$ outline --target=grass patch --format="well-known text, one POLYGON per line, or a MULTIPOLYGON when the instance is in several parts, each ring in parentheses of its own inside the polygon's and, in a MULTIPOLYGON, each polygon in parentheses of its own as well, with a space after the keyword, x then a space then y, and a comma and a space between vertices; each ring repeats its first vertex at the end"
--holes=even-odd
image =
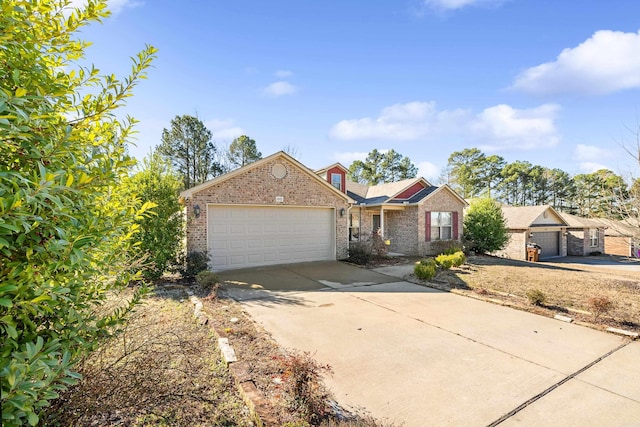
POLYGON ((592 312, 596 309, 599 320, 606 314, 619 323, 636 330, 640 330, 640 278, 635 275, 595 266, 585 266, 547 262, 535 264, 493 257, 478 256, 467 259, 467 269, 463 271, 451 270, 445 274, 453 276, 472 290, 491 290, 520 297, 524 300, 528 299, 527 293, 534 289, 544 295, 545 299, 543 303, 547 306, 569 308, 592 312))

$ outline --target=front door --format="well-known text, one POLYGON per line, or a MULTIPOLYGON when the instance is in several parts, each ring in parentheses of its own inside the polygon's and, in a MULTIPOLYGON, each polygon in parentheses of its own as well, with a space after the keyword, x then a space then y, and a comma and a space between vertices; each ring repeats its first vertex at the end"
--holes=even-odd
POLYGON ((379 229, 380 231, 381 225, 381 216, 379 215, 373 215, 373 226, 372 231, 374 232, 378 232, 379 229))

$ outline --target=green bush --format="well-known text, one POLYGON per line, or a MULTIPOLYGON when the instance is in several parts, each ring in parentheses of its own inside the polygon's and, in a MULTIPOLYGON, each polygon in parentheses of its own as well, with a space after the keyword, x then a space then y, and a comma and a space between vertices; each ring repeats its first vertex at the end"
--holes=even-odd
POLYGON ((422 260, 414 266, 414 273, 419 279, 427 281, 431 280, 436 275, 437 271, 437 264, 435 260, 431 259, 422 260))
POLYGON ((71 368, 120 324, 123 318, 140 300, 144 292, 139 287, 132 299, 111 310, 102 304, 110 294, 117 293, 139 277, 134 235, 140 230, 136 222, 151 205, 142 203, 127 186, 127 179, 135 162, 127 153, 133 120, 118 121, 116 109, 123 104, 152 61, 155 49, 149 46, 134 58, 131 74, 122 81, 111 75, 100 76, 97 68, 81 66, 87 42, 78 39, 78 31, 81 27, 106 18, 106 1, 93 1, 67 14, 61 11, 70 2, 62 0, 21 1, 3 0, 0 4, 0 26, 2 37, 0 56, 0 332, 0 370, 2 426, 37 425, 41 411, 58 393, 77 379, 71 368))
POLYGON ((494 199, 485 198, 473 200, 464 218, 464 240, 469 242, 473 245, 469 249, 481 254, 497 251, 505 247, 510 238, 508 229, 506 225, 506 221, 503 215, 501 206, 494 199))
POLYGON ((131 178, 131 191, 135 192, 142 201, 151 203, 155 206, 150 213, 140 218, 137 222, 140 226, 140 230, 135 239, 139 242, 138 248, 142 255, 148 256, 146 267, 143 271, 143 276, 150 280, 157 280, 175 261, 181 245, 184 232, 182 209, 178 196, 182 183, 181 178, 173 172, 169 163, 156 153, 152 153, 144 159, 142 169, 131 178))
POLYGON ((194 251, 185 254, 183 251, 177 258, 177 264, 172 267, 171 271, 179 273, 184 279, 194 279, 197 274, 208 269, 208 262, 211 260, 206 252, 194 251))
POLYGON ((453 265, 453 260, 452 255, 447 255, 441 254, 443 255, 438 255, 435 259, 436 264, 443 269, 447 270, 451 268, 453 265))
POLYGON ((196 281, 200 287, 202 291, 208 294, 212 291, 216 292, 219 286, 220 280, 218 275, 210 271, 200 271, 195 277, 196 281))
POLYGON ((546 302, 546 297, 544 293, 538 289, 532 289, 528 291, 527 291, 526 295, 529 301, 532 305, 541 306, 546 302))
POLYGON ((437 265, 444 269, 449 269, 452 267, 458 267, 462 265, 466 261, 466 257, 462 251, 459 251, 449 255, 443 254, 436 257, 435 261, 437 265))
POLYGON ((371 244, 368 242, 352 242, 349 247, 349 256, 348 261, 359 265, 365 265, 371 261, 373 255, 372 250, 371 244))

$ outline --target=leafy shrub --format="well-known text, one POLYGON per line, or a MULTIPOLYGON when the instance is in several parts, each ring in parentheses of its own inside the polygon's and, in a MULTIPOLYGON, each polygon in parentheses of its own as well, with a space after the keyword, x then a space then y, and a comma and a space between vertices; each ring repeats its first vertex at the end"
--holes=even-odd
POLYGON ((196 281, 200 287, 202 291, 208 294, 212 291, 216 292, 219 286, 220 280, 219 276, 214 273, 210 271, 200 271, 195 277, 196 281))
POLYGON ((492 199, 485 198, 472 201, 464 219, 464 240, 472 242, 473 246, 469 249, 481 254, 496 251, 502 249, 508 242, 510 237, 500 205, 492 199))
POLYGON ((435 261, 437 265, 444 269, 449 269, 452 267, 458 267, 462 265, 466 261, 466 257, 462 251, 459 251, 449 255, 444 254, 440 255, 435 258, 435 261))
POLYGON ((538 289, 532 289, 528 291, 527 291, 526 295, 529 301, 532 305, 540 306, 544 305, 545 301, 546 301, 546 297, 544 293, 538 289))
POLYGON ((349 256, 348 261, 359 265, 365 265, 371 261, 372 257, 372 248, 369 242, 364 242, 352 242, 349 247, 349 256))
POLYGON ((588 305, 593 314, 596 321, 600 318, 601 315, 606 314, 614 307, 614 303, 608 297, 604 296, 596 296, 598 297, 593 297, 588 300, 588 305))
POLYGON ((184 279, 194 279, 197 274, 208 269, 208 262, 211 260, 206 252, 192 251, 187 254, 181 253, 177 258, 176 265, 171 268, 171 271, 179 273, 184 279))
POLYGON ((432 259, 422 260, 414 266, 414 273, 419 279, 427 281, 431 280, 436 275, 437 271, 437 266, 436 261, 432 259))
POLYGON ((443 255, 438 255, 435 259, 436 264, 443 269, 447 270, 451 268, 453 265, 454 259, 453 261, 452 255, 447 255, 441 254, 443 255))
POLYGON ((466 255, 461 251, 457 252, 452 255, 454 257, 453 266, 455 267, 459 267, 465 263, 466 261, 466 255))
POLYGON ((328 401, 329 393, 322 383, 322 373, 332 373, 330 365, 322 365, 312 358, 310 352, 295 352, 279 358, 283 371, 282 375, 283 379, 284 390, 289 396, 290 409, 298 413, 308 422, 312 425, 318 425, 332 411, 328 401))
POLYGON ((158 279, 176 259, 184 233, 182 207, 178 200, 178 194, 182 184, 181 178, 172 171, 170 164, 157 153, 153 153, 143 160, 143 168, 130 179, 131 191, 135 192, 143 202, 153 203, 154 207, 150 214, 141 217, 136 221, 141 231, 134 236, 139 243, 138 247, 142 253, 148 256, 149 263, 143 271, 143 276, 150 280, 158 279))
POLYGON ((73 365, 95 347, 99 337, 108 336, 143 296, 142 287, 122 306, 109 310, 99 306, 109 294, 117 293, 139 277, 133 236, 140 230, 135 222, 152 205, 141 203, 127 187, 127 179, 135 162, 126 152, 134 120, 118 121, 116 109, 123 104, 153 59, 155 48, 148 46, 133 59, 131 75, 120 81, 114 76, 100 76, 97 68, 81 66, 87 42, 78 39, 78 28, 107 17, 106 2, 90 2, 68 14, 60 12, 70 2, 62 0, 34 1, 3 0, 0 4, 0 27, 2 31, 2 47, 0 51, 0 268, 0 402, 3 426, 38 424, 40 411, 78 376, 71 371, 73 365))

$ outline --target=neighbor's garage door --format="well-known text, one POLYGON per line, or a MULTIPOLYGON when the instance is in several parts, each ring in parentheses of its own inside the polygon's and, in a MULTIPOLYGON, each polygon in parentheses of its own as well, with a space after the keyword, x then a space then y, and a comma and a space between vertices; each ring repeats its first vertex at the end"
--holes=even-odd
POLYGON ((221 270, 277 264, 335 259, 335 217, 333 209, 325 208, 259 207, 233 206, 210 206, 208 208, 208 249, 213 270, 221 270))
POLYGON ((559 240, 560 232, 534 232, 531 241, 539 244, 542 248, 540 256, 542 258, 548 257, 559 256, 559 240))

